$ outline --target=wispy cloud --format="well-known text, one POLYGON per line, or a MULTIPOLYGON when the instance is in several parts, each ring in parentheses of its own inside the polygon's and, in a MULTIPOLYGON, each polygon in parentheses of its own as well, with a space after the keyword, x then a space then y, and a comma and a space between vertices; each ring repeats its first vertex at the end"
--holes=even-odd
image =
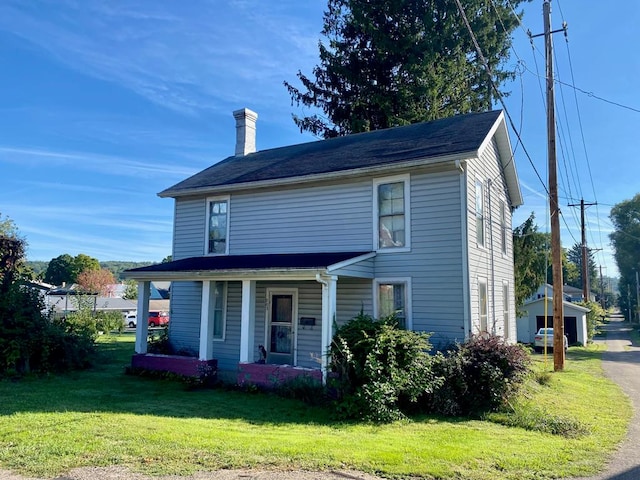
POLYGON ((178 163, 148 162, 136 159, 98 154, 90 152, 70 152, 39 148, 26 148, 0 145, 0 163, 7 162, 24 164, 29 161, 32 165, 53 164, 72 166, 78 169, 88 170, 104 174, 128 176, 137 178, 141 177, 145 178, 152 177, 173 178, 178 177, 182 178, 196 173, 198 169, 186 167, 178 163))
POLYGON ((44 14, 31 3, 11 2, 0 5, 0 28, 26 39, 49 52, 58 61, 85 74, 116 83, 159 105, 189 114, 194 114, 203 110, 223 108, 226 113, 229 103, 252 97, 258 103, 265 100, 265 91, 281 88, 281 81, 313 62, 319 28, 308 28, 299 17, 287 14, 287 7, 298 6, 298 2, 281 2, 277 9, 272 2, 217 2, 195 1, 184 4, 157 2, 146 2, 143 7, 127 1, 113 4, 88 0, 83 2, 59 1, 44 14), (274 34, 289 41, 278 46, 266 40, 274 34))

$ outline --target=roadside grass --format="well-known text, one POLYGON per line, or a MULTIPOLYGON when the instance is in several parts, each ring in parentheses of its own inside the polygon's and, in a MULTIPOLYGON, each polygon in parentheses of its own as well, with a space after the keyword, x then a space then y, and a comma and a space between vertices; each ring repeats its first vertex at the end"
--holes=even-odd
POLYGON ((49 377, 0 382, 0 466, 26 475, 54 477, 76 467, 122 465, 136 472, 154 475, 185 475, 200 471, 237 468, 300 470, 353 469, 395 478, 406 477, 473 479, 539 479, 589 475, 601 468, 607 456, 623 438, 631 412, 630 402, 616 385, 604 378, 600 363, 599 347, 570 348, 565 371, 552 374, 553 358, 544 363, 541 355, 533 355, 535 372, 514 408, 515 412, 555 415, 584 427, 582 434, 567 437, 508 425, 520 423, 514 412, 488 416, 483 420, 423 416, 386 425, 336 422, 327 410, 268 394, 242 392, 229 389, 189 390, 179 381, 146 378, 123 374, 134 348, 132 335, 106 336, 99 343, 100 358, 96 369, 49 377))

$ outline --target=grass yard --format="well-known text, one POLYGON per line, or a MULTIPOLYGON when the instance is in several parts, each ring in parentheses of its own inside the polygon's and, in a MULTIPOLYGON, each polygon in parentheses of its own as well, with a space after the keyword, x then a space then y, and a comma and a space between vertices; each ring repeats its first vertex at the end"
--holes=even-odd
POLYGON ((384 425, 335 422, 327 411, 273 395, 225 390, 187 390, 181 382, 128 376, 123 373, 133 351, 133 336, 125 335, 100 339, 101 364, 92 370, 60 376, 0 382, 0 467, 27 475, 53 477, 75 467, 121 465, 146 474, 183 475, 202 470, 241 468, 320 470, 334 468, 356 469, 389 477, 412 476, 443 479, 538 479, 588 475, 601 468, 607 455, 624 436, 632 407, 619 388, 603 377, 598 348, 570 348, 565 372, 548 375, 540 372, 553 370, 553 358, 545 365, 541 355, 535 355, 535 368, 544 382, 530 381, 517 409, 527 412, 552 412, 569 421, 578 421, 589 433, 574 438, 511 427, 490 421, 425 417, 384 425))

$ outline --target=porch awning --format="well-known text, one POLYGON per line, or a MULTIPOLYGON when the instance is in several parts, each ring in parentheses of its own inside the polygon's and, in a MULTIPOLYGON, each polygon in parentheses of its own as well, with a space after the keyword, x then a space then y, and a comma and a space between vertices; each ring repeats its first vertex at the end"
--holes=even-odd
POLYGON ((228 255, 191 257, 170 262, 127 270, 122 275, 135 280, 200 280, 204 278, 231 278, 262 277, 274 275, 291 277, 296 276, 303 276, 311 278, 317 273, 326 274, 354 276, 364 278, 373 278, 373 265, 372 260, 376 252, 328 252, 320 253, 273 254, 261 255, 228 255), (352 268, 359 263, 361 268, 352 268))

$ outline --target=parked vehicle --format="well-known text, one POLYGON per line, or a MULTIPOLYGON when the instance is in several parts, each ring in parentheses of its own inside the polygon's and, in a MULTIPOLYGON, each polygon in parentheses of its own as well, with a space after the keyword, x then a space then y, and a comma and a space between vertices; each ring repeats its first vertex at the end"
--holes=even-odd
MULTIPOLYGON (((150 311, 148 319, 148 326, 151 327, 166 326, 169 322, 169 316, 167 312, 159 311, 150 311)), ((137 324, 137 312, 133 312, 125 315, 124 324, 131 328, 135 328, 137 324)))
POLYGON ((167 312, 157 311, 149 312, 148 322, 148 326, 151 327, 162 326, 166 326, 169 322, 169 316, 167 312))
MULTIPOLYGON (((553 350, 553 344, 554 328, 540 328, 536 334, 534 338, 534 350, 537 352, 542 352, 545 346, 545 341, 547 350, 553 350)), ((565 353, 567 351, 568 345, 568 339, 566 335, 564 335, 563 341, 565 353)))

